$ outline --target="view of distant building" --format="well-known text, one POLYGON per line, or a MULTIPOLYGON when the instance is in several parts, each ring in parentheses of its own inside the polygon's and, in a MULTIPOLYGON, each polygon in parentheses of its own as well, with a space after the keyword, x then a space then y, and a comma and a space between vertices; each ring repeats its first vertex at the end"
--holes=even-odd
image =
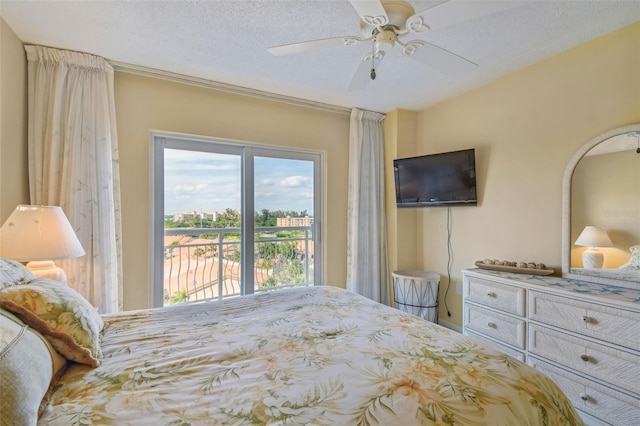
POLYGON ((277 218, 277 227, 307 227, 313 225, 313 217, 305 216, 307 217, 288 217, 282 218, 277 218))
POLYGON ((192 211, 194 212, 177 212, 173 214, 173 222, 183 222, 203 219, 201 220, 217 221, 217 212, 192 211))

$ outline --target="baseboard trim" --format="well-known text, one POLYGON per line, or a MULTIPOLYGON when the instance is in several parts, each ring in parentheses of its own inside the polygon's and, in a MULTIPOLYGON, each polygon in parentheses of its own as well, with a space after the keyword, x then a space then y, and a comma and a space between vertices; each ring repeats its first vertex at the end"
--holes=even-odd
POLYGON ((438 324, 446 328, 450 329, 459 333, 462 333, 462 327, 459 326, 453 323, 449 322, 448 321, 439 319, 438 324))

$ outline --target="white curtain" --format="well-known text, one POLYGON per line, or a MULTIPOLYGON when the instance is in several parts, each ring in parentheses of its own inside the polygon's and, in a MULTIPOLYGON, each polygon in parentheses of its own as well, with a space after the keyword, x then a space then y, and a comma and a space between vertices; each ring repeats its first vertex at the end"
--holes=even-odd
POLYGON ((387 257, 384 185, 384 149, 383 126, 384 114, 354 109, 351 114, 350 131, 348 205, 347 270, 347 289, 384 304, 390 304, 387 257))
POLYGON ((113 82, 113 68, 102 58, 87 54, 35 46, 25 46, 28 62, 28 148, 31 204, 61 206, 73 227, 86 253, 81 258, 57 261, 67 274, 69 285, 85 297, 104 314, 121 310, 121 238, 119 175, 113 82))

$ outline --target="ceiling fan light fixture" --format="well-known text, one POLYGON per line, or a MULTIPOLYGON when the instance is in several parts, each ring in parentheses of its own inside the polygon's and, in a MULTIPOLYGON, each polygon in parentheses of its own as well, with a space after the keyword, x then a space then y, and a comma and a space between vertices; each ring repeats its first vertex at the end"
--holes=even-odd
POLYGON ((375 46, 378 51, 387 52, 393 48, 396 43, 397 37, 396 33, 392 30, 385 30, 378 33, 375 37, 375 46))

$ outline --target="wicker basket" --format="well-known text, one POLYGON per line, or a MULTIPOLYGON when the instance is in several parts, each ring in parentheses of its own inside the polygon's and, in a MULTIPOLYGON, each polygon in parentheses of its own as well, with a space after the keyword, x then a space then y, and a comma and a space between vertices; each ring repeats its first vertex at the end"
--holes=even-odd
POLYGON ((407 312, 432 322, 438 323, 438 297, 440 276, 434 272, 406 270, 399 270, 392 273, 394 285, 394 304, 396 308, 402 311, 407 312))

